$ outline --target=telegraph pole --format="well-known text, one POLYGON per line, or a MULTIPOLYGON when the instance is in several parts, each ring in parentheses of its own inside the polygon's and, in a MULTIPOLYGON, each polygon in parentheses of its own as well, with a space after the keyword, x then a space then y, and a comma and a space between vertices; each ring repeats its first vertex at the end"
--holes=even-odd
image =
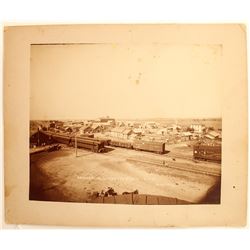
POLYGON ((37 146, 40 146, 40 127, 38 127, 38 139, 37 146))
POLYGON ((75 154, 77 158, 77 137, 75 133, 75 154))

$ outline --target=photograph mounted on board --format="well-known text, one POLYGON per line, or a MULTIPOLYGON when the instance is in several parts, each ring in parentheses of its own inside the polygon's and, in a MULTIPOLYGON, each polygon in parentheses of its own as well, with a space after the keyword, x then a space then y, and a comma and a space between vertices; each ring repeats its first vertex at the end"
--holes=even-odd
POLYGON ((221 78, 223 49, 222 44, 194 44, 177 43, 126 42, 120 43, 31 44, 30 49, 30 159, 29 200, 88 203, 147 205, 220 204, 221 196, 222 124, 222 82, 221 78))
POLYGON ((5 220, 7 224, 24 224, 96 227, 160 227, 245 226, 247 216, 247 116, 247 70, 246 27, 240 24, 102 24, 85 25, 53 25, 9 26, 4 29, 4 192, 5 220))

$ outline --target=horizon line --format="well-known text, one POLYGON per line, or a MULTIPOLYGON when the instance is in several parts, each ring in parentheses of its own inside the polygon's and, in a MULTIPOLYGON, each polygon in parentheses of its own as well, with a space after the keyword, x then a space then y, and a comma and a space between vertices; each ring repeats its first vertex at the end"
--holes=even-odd
POLYGON ((119 120, 139 120, 160 119, 178 120, 186 120, 191 119, 196 120, 194 119, 201 120, 207 120, 211 119, 222 120, 222 117, 199 117, 201 118, 195 117, 184 118, 168 117, 170 118, 159 117, 153 118, 155 117, 149 118, 124 118, 106 117, 99 117, 95 118, 63 118, 39 119, 30 119, 30 121, 38 121, 38 120, 42 121, 59 120, 93 120, 103 118, 119 120))

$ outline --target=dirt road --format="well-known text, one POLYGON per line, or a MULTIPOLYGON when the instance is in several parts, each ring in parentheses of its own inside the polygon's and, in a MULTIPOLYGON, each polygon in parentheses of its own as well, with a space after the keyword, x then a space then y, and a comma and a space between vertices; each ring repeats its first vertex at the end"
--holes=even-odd
MULTIPOLYGON (((59 151, 38 154, 31 157, 30 172, 30 199, 37 200, 66 201, 85 202, 94 191, 100 192, 108 187, 112 187, 119 195, 126 191, 131 192, 137 189, 140 194, 146 194, 168 196, 191 202, 197 203, 204 199, 209 189, 218 183, 220 177, 211 176, 152 165, 128 161, 128 157, 151 157, 157 159, 172 159, 167 156, 156 155, 151 153, 137 151, 119 148, 111 149, 106 153, 100 154, 78 149, 78 155, 76 158, 74 149, 66 147, 59 151)), ((182 159, 176 161, 176 164, 196 164, 182 159)), ((216 168, 221 167, 212 163, 200 163, 207 167, 216 168)))

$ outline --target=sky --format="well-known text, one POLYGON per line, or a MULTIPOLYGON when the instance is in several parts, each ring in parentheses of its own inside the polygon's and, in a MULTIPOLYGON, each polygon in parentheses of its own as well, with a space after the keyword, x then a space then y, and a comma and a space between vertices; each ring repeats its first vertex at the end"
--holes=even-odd
POLYGON ((30 120, 65 119, 87 119, 108 116, 118 119, 173 118, 210 118, 222 116, 222 78, 221 74, 222 60, 222 46, 218 44, 176 44, 143 43, 139 44, 84 44, 62 45, 31 45, 30 96, 30 120))

